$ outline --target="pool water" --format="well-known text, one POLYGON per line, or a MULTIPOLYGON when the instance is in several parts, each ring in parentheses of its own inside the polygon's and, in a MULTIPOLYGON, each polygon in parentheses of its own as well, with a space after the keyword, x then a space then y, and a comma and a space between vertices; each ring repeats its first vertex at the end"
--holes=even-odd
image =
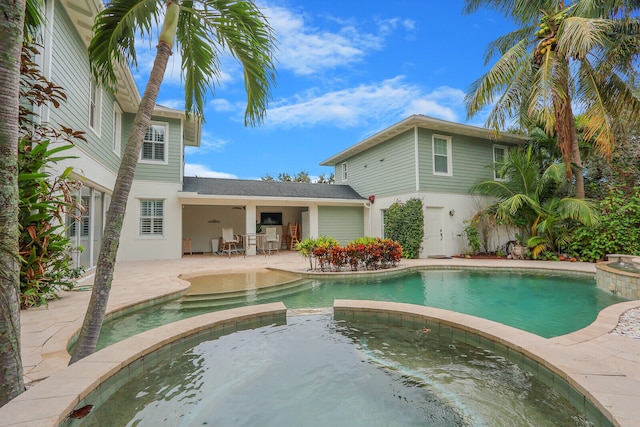
POLYGON ((123 425, 132 426, 312 426, 525 426, 592 425, 569 402, 514 363, 489 351, 428 332, 387 325, 358 322, 334 321, 330 315, 288 316, 287 325, 274 325, 230 334, 177 350, 137 377, 133 377, 101 405, 93 410, 79 425, 102 426, 123 425))
MULTIPOLYGON (((178 320, 212 311, 247 305, 281 301, 290 309, 312 307, 332 307, 334 299, 362 299, 409 303, 445 309, 485 318, 528 331, 547 338, 566 334, 585 327, 595 320, 600 309, 625 300, 598 288, 593 278, 564 275, 485 272, 474 270, 425 270, 378 278, 304 280, 293 286, 290 282, 283 288, 260 289, 252 288, 230 298, 221 298, 219 294, 188 296, 162 305, 146 308, 106 323, 102 330, 97 348, 100 348, 146 330, 178 320)), ((212 281, 222 279, 211 276, 212 281)))

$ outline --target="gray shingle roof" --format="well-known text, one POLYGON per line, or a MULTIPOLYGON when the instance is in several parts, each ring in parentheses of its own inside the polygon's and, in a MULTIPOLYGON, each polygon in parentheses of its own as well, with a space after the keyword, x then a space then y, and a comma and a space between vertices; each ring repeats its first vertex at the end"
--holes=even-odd
POLYGON ((362 200, 367 200, 347 185, 314 184, 268 181, 210 178, 192 177, 184 177, 183 186, 183 192, 192 192, 202 195, 233 196, 267 197, 290 198, 304 198, 362 200))

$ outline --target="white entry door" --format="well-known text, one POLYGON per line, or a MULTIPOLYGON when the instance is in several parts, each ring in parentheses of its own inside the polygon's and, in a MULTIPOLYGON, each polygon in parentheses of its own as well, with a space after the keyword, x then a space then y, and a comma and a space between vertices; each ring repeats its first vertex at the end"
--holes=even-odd
POLYGON ((429 256, 444 255, 443 228, 443 208, 437 207, 427 207, 425 213, 424 246, 424 255, 429 256))

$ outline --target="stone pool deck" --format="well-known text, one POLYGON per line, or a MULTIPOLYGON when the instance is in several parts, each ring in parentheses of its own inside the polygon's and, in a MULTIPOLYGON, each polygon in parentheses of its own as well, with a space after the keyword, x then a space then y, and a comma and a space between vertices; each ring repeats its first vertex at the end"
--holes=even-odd
MULTIPOLYGON (((640 426, 640 340, 611 334, 622 314, 629 309, 640 307, 640 301, 630 301, 606 308, 592 325, 574 333, 548 340, 545 350, 555 360, 561 360, 563 368, 578 379, 588 394, 599 401, 603 409, 612 415, 617 426, 640 426)), ((249 257, 233 256, 194 255, 174 260, 117 263, 108 309, 112 313, 140 303, 149 303, 185 292, 189 285, 179 275, 234 273, 272 268, 305 273, 309 263, 296 252, 282 251, 279 255, 249 257)), ((69 357, 66 348, 68 342, 80 328, 91 291, 63 292, 62 299, 50 302, 49 307, 21 312, 23 364, 26 384, 32 385, 67 367, 69 357)), ((436 266, 447 268, 459 266, 504 269, 542 269, 595 274, 595 265, 586 263, 499 260, 446 259, 402 260, 401 267, 436 266)), ((37 425, 18 421, 0 417, 0 426, 37 425)), ((77 287, 92 285, 92 276, 88 275, 77 287)), ((526 349, 525 337, 517 344, 526 349)), ((533 345, 540 346, 537 336, 533 345)))

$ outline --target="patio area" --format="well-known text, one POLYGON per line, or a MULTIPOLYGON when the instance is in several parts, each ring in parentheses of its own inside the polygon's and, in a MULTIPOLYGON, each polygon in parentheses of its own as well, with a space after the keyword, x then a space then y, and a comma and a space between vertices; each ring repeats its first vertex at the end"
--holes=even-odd
MULTIPOLYGON (((640 409, 637 404, 640 399, 640 340, 611 333, 618 323, 620 316, 629 309, 640 307, 640 301, 630 301, 609 307, 601 312, 597 320, 588 327, 573 333, 544 341, 544 354, 579 379, 588 391, 612 414, 619 425, 640 425, 640 409)), ((117 263, 108 309, 112 313, 143 303, 150 304, 185 292, 190 284, 179 278, 183 275, 233 273, 261 270, 271 268, 306 274, 309 262, 296 252, 282 251, 278 255, 245 257, 239 256, 193 255, 174 260, 117 263)), ((70 358, 65 346, 80 328, 89 299, 93 276, 87 275, 78 285, 78 290, 61 294, 62 299, 50 302, 47 308, 32 309, 21 313, 22 335, 22 347, 25 381, 29 387, 66 367, 70 358)), ((420 259, 416 260, 402 260, 400 267, 437 266, 457 266, 491 268, 513 268, 539 269, 595 273, 594 264, 583 263, 501 260, 442 259, 420 259)), ((0 425, 17 425, 2 415, 0 425)), ((517 344, 527 350, 526 337, 517 344)), ((539 340, 534 344, 540 346, 539 340)))

